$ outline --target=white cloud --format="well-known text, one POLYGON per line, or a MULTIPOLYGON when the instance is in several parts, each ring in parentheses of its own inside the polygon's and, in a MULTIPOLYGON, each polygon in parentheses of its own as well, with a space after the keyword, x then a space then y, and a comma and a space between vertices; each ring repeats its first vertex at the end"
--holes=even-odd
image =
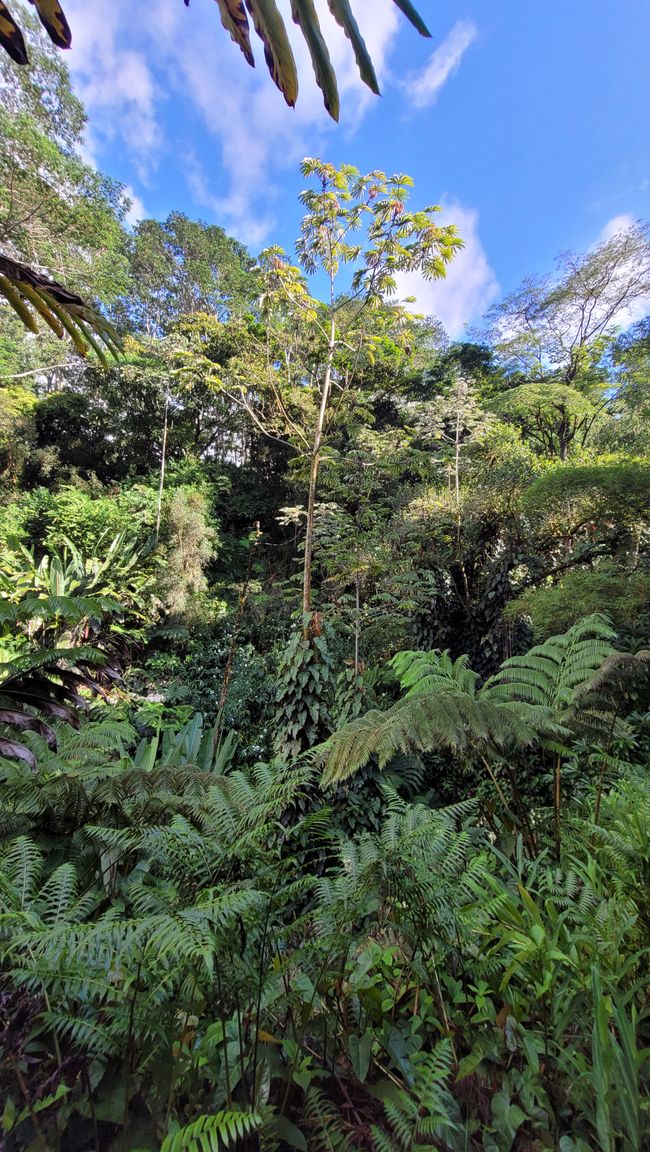
POLYGON ((130 206, 126 215, 126 221, 129 226, 133 227, 141 220, 145 218, 147 214, 143 201, 134 190, 131 185, 126 185, 124 191, 130 202, 130 206))
POLYGON ((627 230, 635 224, 635 219, 630 213, 622 213, 611 218, 605 225, 601 231, 599 238, 599 243, 611 240, 616 234, 627 230))
POLYGON ((89 111, 91 123, 89 151, 94 155, 106 140, 122 140, 135 161, 139 177, 145 181, 156 163, 164 143, 163 134, 157 118, 156 104, 161 96, 145 53, 131 46, 130 29, 135 22, 130 18, 129 5, 122 0, 112 0, 111 4, 90 5, 80 0, 69 0, 66 10, 73 30, 73 45, 68 59, 78 93, 89 111))
POLYGON ((456 202, 448 202, 435 222, 455 224, 465 245, 448 266, 447 277, 443 280, 426 281, 419 273, 402 273, 397 276, 400 297, 415 296, 414 310, 439 319, 452 339, 461 336, 467 324, 478 319, 500 294, 500 288, 481 242, 478 230, 479 213, 456 202))
POLYGON ((194 202, 197 206, 207 208, 220 221, 226 221, 235 228, 237 239, 253 249, 261 248, 274 224, 274 218, 270 213, 252 212, 248 190, 233 191, 228 195, 221 197, 215 193, 205 167, 193 151, 186 160, 185 173, 187 184, 194 202))
POLYGON ((417 108, 425 108, 434 104, 440 91, 447 81, 458 69, 465 52, 478 38, 478 27, 471 21, 458 21, 449 34, 432 54, 428 64, 421 72, 412 74, 401 85, 407 93, 412 104, 417 108))

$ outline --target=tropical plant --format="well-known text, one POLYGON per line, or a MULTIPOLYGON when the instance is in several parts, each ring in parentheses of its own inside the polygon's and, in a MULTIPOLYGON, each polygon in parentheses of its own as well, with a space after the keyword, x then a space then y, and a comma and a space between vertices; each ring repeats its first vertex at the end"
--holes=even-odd
POLYGON ((255 1127, 262 1145, 354 1150, 371 1140, 376 1149, 523 1147, 526 1140, 642 1150, 647 1126, 644 1099, 649 1071, 642 1016, 641 856, 624 808, 647 811, 647 781, 629 782, 606 798, 597 840, 589 848, 590 825, 575 821, 562 866, 496 851, 471 801, 444 812, 406 803, 387 788, 383 828, 336 845, 323 812, 289 825, 286 818, 313 777, 304 766, 217 777, 190 769, 183 789, 155 769, 108 768, 104 751, 104 783, 84 817, 72 790, 49 800, 70 830, 67 859, 20 834, 6 846, 0 866, 0 912, 5 978, 0 1023, 14 1044, 4 1048, 0 1070, 10 1107, 4 1129, 23 1140, 33 1126, 51 1144, 87 1123, 102 1141, 120 1132, 166 1147, 218 1147, 255 1127), (293 846, 308 829, 331 842, 328 875, 297 874, 293 846), (39 1096, 18 1073, 37 1053, 35 1037, 48 1039, 47 1055, 38 1057, 49 1095, 39 1096), (73 1054, 93 1062, 94 1079, 65 1079, 73 1054), (30 1023, 27 1034, 5 1017, 12 1003, 30 1023), (148 796, 137 797, 149 778, 148 796))
MULTIPOLYGON (((102 629, 110 634, 112 619, 122 612, 121 605, 100 588, 81 586, 86 578, 93 585, 93 575, 84 574, 75 581, 58 557, 46 557, 40 565, 35 565, 33 555, 21 547, 16 555, 4 553, 0 579, 0 653, 4 659, 0 666, 0 719, 5 731, 36 732, 50 750, 57 750, 57 737, 49 721, 55 719, 79 727, 78 709, 86 709, 88 702, 81 694, 106 695, 104 687, 119 678, 115 666, 115 644, 105 638, 103 650, 99 643, 102 629)), ((2 735, 0 739, 0 754, 25 760, 34 771, 37 767, 36 755, 25 743, 2 735)))
POLYGON ((329 708, 333 684, 333 659, 329 648, 327 631, 323 632, 323 620, 321 614, 315 613, 305 617, 304 633, 296 631, 283 651, 278 670, 276 696, 276 751, 289 760, 298 756, 302 751, 315 745, 331 730, 329 708))
POLYGON ((84 555, 69 538, 63 537, 62 552, 51 547, 38 561, 33 550, 17 541, 0 556, 0 607, 5 609, 4 620, 8 620, 8 605, 15 605, 17 614, 14 619, 30 620, 30 609, 34 619, 41 617, 44 622, 61 617, 57 629, 59 636, 66 628, 65 619, 78 628, 85 616, 97 623, 103 615, 125 611, 140 619, 155 617, 154 574, 146 569, 152 551, 151 542, 142 545, 123 530, 111 539, 100 536, 95 546, 94 555, 84 555))
MULTIPOLYGON (((550 637, 541 645, 535 646, 525 656, 509 658, 486 687, 498 700, 519 702, 550 710, 559 727, 602 738, 609 749, 619 713, 618 709, 606 706, 604 690, 609 676, 613 678, 621 656, 612 646, 615 634, 607 618, 598 613, 579 621, 562 635, 550 637)), ((542 741, 553 755, 555 821, 559 827, 562 803, 562 761, 567 749, 567 740, 554 738, 542 741)), ((642 662, 632 663, 637 676, 643 673, 642 662)))
POLYGON ((448 265, 463 244, 454 225, 436 225, 434 216, 439 205, 413 211, 406 208, 413 180, 403 175, 388 176, 378 169, 363 175, 352 165, 335 166, 316 158, 306 158, 301 165, 301 174, 318 185, 303 192, 300 199, 306 209, 296 247, 301 268, 291 265, 281 247, 268 248, 261 256, 263 290, 262 313, 268 330, 263 411, 258 390, 251 391, 249 376, 219 383, 227 395, 244 407, 258 429, 273 436, 280 433, 299 450, 305 464, 307 491, 304 541, 302 614, 312 612, 315 524, 319 475, 334 419, 345 400, 352 409, 359 368, 387 338, 406 346, 415 322, 405 306, 395 300, 398 272, 420 272, 425 279, 445 278, 448 265), (311 296, 305 276, 324 274, 328 289, 326 303, 311 296), (339 275, 347 267, 350 273, 351 287, 340 293, 339 275), (287 350, 283 355, 269 355, 273 346, 287 350))
POLYGON ((562 803, 562 764, 576 735, 586 736, 602 748, 597 814, 614 735, 625 730, 621 717, 634 706, 630 691, 639 690, 646 675, 647 653, 632 658, 615 652, 611 643, 615 636, 605 617, 596 615, 575 624, 568 632, 503 663, 499 672, 479 687, 479 676, 469 668, 466 656, 452 662, 447 653, 402 652, 391 661, 405 695, 385 711, 370 710, 331 736, 319 753, 324 764, 323 783, 330 786, 347 780, 375 757, 381 771, 399 754, 447 749, 456 757, 481 764, 493 784, 507 818, 513 814, 531 853, 537 852, 537 843, 516 768, 516 751, 536 746, 552 754, 556 846, 559 852, 562 803), (507 779, 511 799, 507 798, 499 777, 507 779))
POLYGON ((563 728, 547 704, 509 698, 494 691, 490 683, 479 687, 479 675, 469 668, 467 656, 452 661, 447 652, 402 652, 393 659, 392 666, 405 693, 399 702, 382 712, 373 709, 336 733, 323 747, 324 783, 330 785, 350 778, 375 755, 382 769, 400 752, 431 751, 438 747, 448 748, 458 754, 493 755, 505 750, 533 745, 543 734, 560 736, 563 728))
MULTIPOLYGON (((67 333, 78 353, 84 357, 93 350, 103 366, 109 366, 104 348, 116 360, 120 354, 120 342, 116 331, 96 308, 56 281, 21 262, 0 252, 0 294, 29 331, 38 333, 37 315, 57 337, 62 338, 67 333)), ((3 13, 0 9, 0 39, 2 30, 3 13)))
POLYGON ((458 1130, 459 1109, 448 1086, 453 1066, 453 1049, 450 1041, 446 1039, 439 1042, 434 1051, 423 1056, 422 1062, 416 1065, 414 1071, 414 1083, 411 1090, 399 1089, 384 1097, 385 1129, 375 1125, 372 1130, 376 1152, 423 1152, 428 1147, 455 1144, 454 1135, 458 1130))
MULTIPOLYGON (((107 666, 105 654, 90 647, 61 648, 47 648, 17 656, 12 660, 0 664, 0 724, 7 729, 16 729, 21 732, 36 732, 50 749, 56 749, 57 739, 51 724, 41 718, 63 720, 70 725, 78 726, 77 709, 86 703, 79 690, 85 689, 94 694, 102 694, 101 677, 109 681, 117 676, 115 670, 107 666)), ((38 765, 34 753, 21 741, 0 734, 0 755, 22 759, 35 771, 38 765)))

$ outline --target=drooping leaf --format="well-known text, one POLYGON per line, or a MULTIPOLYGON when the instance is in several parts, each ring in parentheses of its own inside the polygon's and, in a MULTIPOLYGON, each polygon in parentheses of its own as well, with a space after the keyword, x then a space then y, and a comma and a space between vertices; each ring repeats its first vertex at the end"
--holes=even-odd
POLYGON ((289 106, 294 107, 298 96, 298 80, 295 61, 284 23, 275 0, 246 0, 246 5, 251 16, 256 31, 263 41, 266 62, 273 81, 280 90, 289 106))
POLYGON ((22 32, 2 0, 0 0, 0 43, 14 61, 21 65, 25 65, 29 62, 22 32))
POLYGON ((300 28, 308 46, 317 83, 322 92, 326 109, 332 118, 338 122, 340 109, 337 84, 328 49, 322 34, 313 0, 292 0, 291 6, 293 20, 300 28))
POLYGON ((379 87, 374 67, 351 7, 349 0, 328 0, 328 5, 332 14, 349 39, 353 49, 360 75, 363 81, 375 94, 379 94, 379 87))
POLYGON ((240 48, 249 65, 254 66, 254 58, 250 41, 248 20, 243 0, 216 0, 219 8, 223 26, 230 34, 232 39, 240 48))
POLYGON ((430 38, 431 34, 424 22, 410 0, 393 0, 396 5, 422 36, 430 38))
POLYGON ((36 334, 38 330, 37 324, 29 310, 21 294, 15 285, 5 276, 0 273, 0 295, 4 297, 26 328, 30 331, 36 334))
POLYGON ((7 724, 20 730, 37 732, 45 741, 51 750, 56 750, 56 737, 51 727, 35 717, 14 709, 0 708, 0 723, 7 724))
POLYGON ((37 765, 36 759, 31 751, 22 744, 0 737, 0 755, 12 759, 21 759, 28 763, 32 771, 36 771, 37 765))
POLYGON ((118 337, 106 320, 94 307, 56 281, 28 266, 0 252, 0 295, 4 297, 28 329, 34 333, 38 333, 34 312, 42 317, 60 339, 65 331, 69 334, 78 352, 85 357, 89 349, 93 349, 102 363, 106 366, 106 358, 98 342, 102 342, 116 359, 120 351, 118 337))
POLYGON ((57 47, 65 49, 71 47, 71 33, 68 23, 58 0, 31 0, 32 4, 36 7, 39 17, 51 40, 57 47))
MULTIPOLYGON (((265 57, 270 74, 290 106, 295 106, 298 93, 298 82, 295 63, 284 21, 275 0, 217 0, 222 24, 251 66, 255 64, 250 38, 247 10, 264 45, 265 57)), ((321 32, 313 0, 291 0, 292 17, 299 26, 307 44, 318 84, 323 93, 325 106, 332 117, 338 119, 339 105, 335 73, 331 65, 328 46, 321 32)), ((350 0, 327 0, 330 11, 351 42, 361 77, 374 93, 378 93, 378 85, 373 65, 353 12, 350 0)), ((31 0, 51 40, 59 47, 68 48, 71 42, 71 32, 58 0, 31 0)), ((9 13, 4 0, 0 0, 0 43, 16 62, 23 65, 29 63, 21 28, 9 13)), ((429 31, 410 0, 394 0, 395 4, 422 36, 430 36, 429 31)), ((191 0, 184 0, 185 6, 189 6, 191 0)))

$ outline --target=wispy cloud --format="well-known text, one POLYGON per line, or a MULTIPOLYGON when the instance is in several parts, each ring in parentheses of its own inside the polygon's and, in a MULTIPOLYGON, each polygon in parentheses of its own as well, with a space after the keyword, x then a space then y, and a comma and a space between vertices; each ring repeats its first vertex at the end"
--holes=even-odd
POLYGON ((129 33, 128 7, 123 0, 113 0, 110 5, 89 5, 81 0, 69 0, 66 10, 73 28, 73 47, 69 59, 75 86, 91 115, 90 152, 94 155, 106 141, 122 141, 135 160, 139 178, 145 183, 164 146, 164 137, 157 113, 157 105, 162 95, 145 54, 132 46, 129 33))
POLYGON ((442 88, 458 69, 466 51, 478 38, 478 28, 473 21, 458 21, 448 35, 432 54, 426 67, 420 72, 412 74, 401 84, 415 108, 425 108, 434 104, 442 88))
POLYGON ((457 202, 446 202, 436 223, 454 223, 466 244, 449 265, 445 280, 428 281, 416 273, 399 274, 398 279, 398 291, 401 297, 415 296, 414 310, 439 319, 452 339, 461 336, 468 324, 479 319, 500 294, 500 288, 479 236, 479 217, 476 211, 457 202))

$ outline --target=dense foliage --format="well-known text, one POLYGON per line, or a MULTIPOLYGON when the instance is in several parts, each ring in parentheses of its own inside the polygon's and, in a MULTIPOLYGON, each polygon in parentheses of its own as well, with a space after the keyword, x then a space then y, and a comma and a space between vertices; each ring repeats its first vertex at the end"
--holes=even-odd
POLYGON ((90 291, 124 340, 121 360, 105 368, 49 336, 35 341, 0 301, 0 1147, 15 1152, 209 1149, 527 1152, 642 1152, 650 1138, 650 1034, 647 972, 650 943, 650 652, 650 318, 637 318, 650 294, 650 238, 641 223, 525 286, 492 311, 472 340, 451 342, 435 321, 414 317, 393 292, 400 268, 442 277, 462 240, 419 203, 408 178, 307 161, 297 265, 276 246, 254 258, 221 228, 175 214, 126 229, 124 190, 79 159, 85 117, 59 59, 34 38, 34 72, 3 71, 9 113, 0 115, 0 191, 16 189, 0 227, 16 258, 63 268, 71 285, 90 291))

